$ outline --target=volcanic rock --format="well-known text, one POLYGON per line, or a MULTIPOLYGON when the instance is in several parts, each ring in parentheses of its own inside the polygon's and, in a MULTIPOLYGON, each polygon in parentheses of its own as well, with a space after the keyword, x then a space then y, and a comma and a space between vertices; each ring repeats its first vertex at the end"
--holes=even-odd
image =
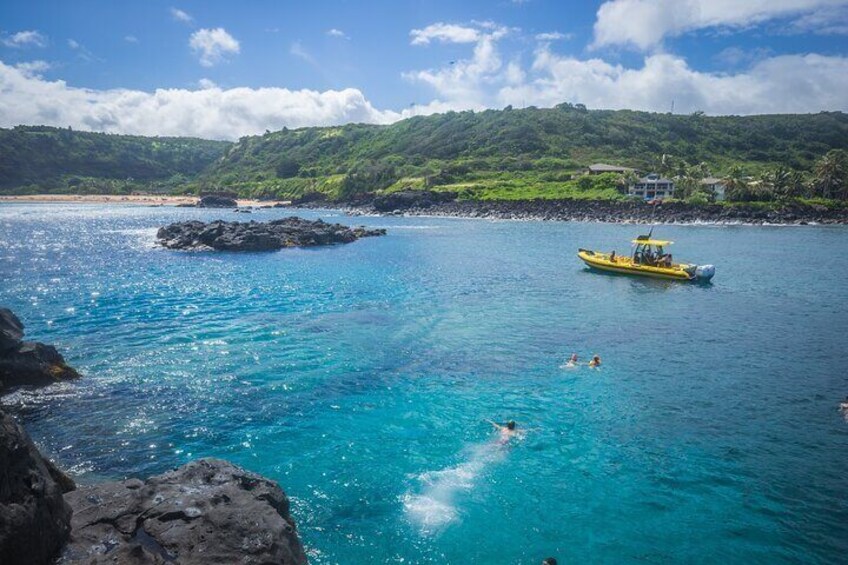
POLYGON ((385 235, 385 229, 350 228, 339 224, 329 224, 321 220, 311 221, 295 217, 289 217, 264 223, 252 221, 247 223, 217 221, 206 223, 198 221, 175 223, 159 229, 157 237, 161 245, 170 249, 210 249, 232 251, 260 251, 273 250, 288 247, 305 247, 352 242, 362 237, 385 235))
POLYGON ((278 484, 222 460, 201 459, 164 474, 143 481, 135 479, 83 487, 65 496, 73 510, 71 539, 58 561, 59 565, 75 563, 160 563, 171 562, 183 564, 273 564, 300 565, 308 562, 297 534, 295 523, 289 513, 289 500, 278 484))

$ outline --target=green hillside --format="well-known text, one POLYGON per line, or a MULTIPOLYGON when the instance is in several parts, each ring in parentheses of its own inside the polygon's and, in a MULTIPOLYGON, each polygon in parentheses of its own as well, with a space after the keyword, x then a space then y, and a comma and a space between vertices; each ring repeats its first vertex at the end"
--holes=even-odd
POLYGON ((556 108, 450 113, 409 119, 387 126, 359 125, 289 130, 242 138, 202 176, 208 183, 237 188, 245 193, 298 197, 307 192, 323 192, 333 197, 347 197, 367 191, 425 187, 457 191, 469 198, 591 197, 616 195, 613 179, 592 179, 579 186, 575 177, 583 167, 598 161, 650 170, 665 169, 666 174, 685 174, 687 167, 698 165, 713 175, 723 175, 740 165, 747 175, 758 175, 776 167, 810 173, 817 161, 831 149, 848 149, 848 115, 838 112, 803 115, 780 115, 708 117, 699 113, 689 116, 628 111, 591 111, 564 103, 556 108))
POLYGON ((169 192, 178 189, 196 177, 222 155, 230 143, 187 138, 144 137, 84 132, 41 126, 21 126, 10 129, 0 129, 0 192, 77 192, 104 193, 129 192, 136 189, 169 192))
POLYGON ((551 109, 491 110, 416 117, 385 126, 356 124, 269 132, 261 136, 247 136, 234 143, 183 138, 156 138, 76 132, 48 127, 20 127, 0 131, 0 191, 123 192, 134 190, 185 192, 208 188, 235 189, 244 195, 295 198, 318 192, 332 198, 346 198, 369 192, 419 188, 456 191, 463 198, 486 199, 563 198, 621 198, 622 178, 616 175, 580 176, 584 167, 595 162, 623 165, 676 177, 683 196, 696 196, 699 177, 734 176, 736 200, 768 200, 783 196, 843 198, 848 140, 848 115, 838 112, 798 115, 721 116, 656 114, 647 112, 587 110, 581 105, 563 104, 551 109))

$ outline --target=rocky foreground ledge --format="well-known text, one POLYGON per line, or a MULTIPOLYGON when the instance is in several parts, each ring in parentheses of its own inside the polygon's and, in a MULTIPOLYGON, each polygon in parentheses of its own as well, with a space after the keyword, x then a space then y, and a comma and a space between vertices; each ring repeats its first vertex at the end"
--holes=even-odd
MULTIPOLYGON (((283 490, 274 482, 222 460, 203 458, 158 476, 77 487, 74 481, 43 456, 18 422, 0 407, 0 565, 96 564, 199 564, 302 565, 308 562, 289 511, 289 501, 283 490)), ((22 341, 24 325, 9 309, 0 309, 0 386, 15 384, 42 385, 78 375, 52 346, 22 341)))
POLYGON ((307 247, 348 243, 364 237, 385 235, 386 229, 367 229, 363 226, 352 228, 338 224, 330 224, 320 220, 310 221, 295 216, 267 222, 234 222, 216 221, 209 223, 194 221, 174 223, 159 229, 157 235, 158 242, 165 248, 187 250, 263 251, 292 247, 307 247))
POLYGON ((222 460, 201 459, 145 481, 134 479, 78 487, 39 452, 23 428, 0 409, 0 564, 9 565, 134 563, 139 564, 259 564, 300 565, 308 563, 289 510, 289 500, 278 484, 222 460))

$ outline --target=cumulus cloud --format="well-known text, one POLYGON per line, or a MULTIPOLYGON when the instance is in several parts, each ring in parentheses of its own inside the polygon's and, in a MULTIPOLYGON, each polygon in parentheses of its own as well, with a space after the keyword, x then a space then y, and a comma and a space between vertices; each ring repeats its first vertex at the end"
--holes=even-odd
POLYGON ((331 28, 333 29, 330 29, 326 32, 328 36, 345 39, 349 39, 349 38, 342 30, 335 28, 331 28))
POLYGON ((473 43, 478 41, 480 36, 480 31, 476 28, 453 24, 440 23, 431 24, 423 29, 413 29, 410 33, 412 45, 426 45, 433 41, 438 41, 446 43, 473 43))
POLYGON ((404 111, 404 115, 456 110, 533 105, 548 107, 564 102, 582 103, 592 108, 629 109, 665 112, 669 110, 673 98, 679 112, 703 111, 710 114, 750 114, 780 112, 812 112, 848 109, 848 57, 802 54, 777 56, 765 49, 749 50, 727 49, 717 57, 728 67, 746 68, 734 71, 704 72, 692 69, 684 58, 667 54, 656 54, 646 57, 641 65, 636 67, 612 64, 600 58, 584 59, 556 54, 548 41, 541 39, 530 66, 525 68, 517 57, 505 65, 498 40, 511 30, 499 26, 474 24, 477 38, 471 57, 437 68, 402 73, 407 80, 427 85, 435 93, 433 101, 404 111))
POLYGON ((3 37, 1 41, 5 46, 14 48, 33 47, 45 47, 47 44, 47 37, 35 30, 30 30, 26 31, 21 31, 8 36, 3 37))
POLYGON ((227 54, 238 54, 240 51, 240 43, 224 29, 220 28, 209 29, 203 28, 196 31, 190 37, 189 44, 192 49, 199 57, 201 65, 206 67, 210 67, 222 61, 227 54))
POLYGON ((332 125, 354 122, 371 123, 386 123, 400 119, 400 113, 376 110, 360 91, 352 88, 320 92, 312 90, 292 90, 281 88, 242 88, 222 89, 212 84, 201 90, 173 89, 158 89, 153 92, 123 89, 99 90, 72 87, 62 80, 49 81, 0 62, 0 128, 22 124, 40 124, 84 130, 131 134, 172 136, 179 135, 219 139, 235 139, 241 136, 289 127, 332 125))
MULTIPOLYGON (((813 16, 821 9, 833 9, 846 4, 846 0, 746 0, 742 2, 735 0, 608 0, 598 9, 594 30, 594 46, 624 45, 647 50, 661 43, 664 38, 700 29, 721 27, 730 28, 744 28, 779 18, 796 17, 802 18, 813 16)), ((807 19, 808 25, 814 22, 807 19)))
POLYGON ((132 35, 126 35, 124 38, 125 41, 129 43, 138 43, 138 38, 132 35))
POLYGON ((497 42, 509 33, 510 29, 490 22, 472 22, 476 27, 466 27, 443 24, 434 24, 422 30, 412 30, 412 45, 426 45, 433 39, 455 43, 469 43, 468 38, 473 37, 474 47, 471 58, 453 61, 447 66, 440 68, 406 72, 402 75, 407 81, 426 84, 438 93, 439 97, 432 102, 433 107, 455 109, 477 109, 484 108, 486 104, 486 93, 500 82, 508 81, 509 77, 515 77, 517 70, 508 68, 505 73, 501 56, 497 48, 497 42))
POLYGON ((193 17, 183 10, 172 7, 170 10, 171 15, 173 19, 180 22, 189 24, 193 22, 193 17))
POLYGON ((756 63, 748 70, 734 74, 700 72, 692 69, 683 58, 667 54, 657 54, 646 57, 642 68, 629 68, 608 63, 600 59, 582 60, 553 53, 546 47, 537 51, 532 68, 533 79, 519 86, 506 86, 498 92, 500 104, 516 104, 522 101, 543 106, 551 106, 564 101, 583 103, 592 108, 631 109, 663 112, 668 110, 673 99, 678 110, 685 113, 697 111, 715 114, 805 113, 824 110, 848 110, 848 101, 843 94, 848 88, 848 58, 839 56, 805 55, 784 55, 767 58, 756 63))
POLYGON ((15 65, 15 68, 21 72, 24 76, 31 77, 38 77, 43 73, 51 68, 51 66, 48 62, 41 60, 33 60, 35 61, 22 62, 15 65))

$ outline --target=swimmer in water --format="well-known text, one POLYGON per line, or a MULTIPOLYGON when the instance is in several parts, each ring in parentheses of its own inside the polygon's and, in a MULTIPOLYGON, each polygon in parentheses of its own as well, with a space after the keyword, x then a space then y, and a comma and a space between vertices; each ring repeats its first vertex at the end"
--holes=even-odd
POLYGON ((574 352, 564 366, 565 367, 569 368, 577 366, 578 362, 578 355, 574 352))
POLYGON ((847 417, 848 415, 848 397, 847 395, 844 401, 840 403, 839 407, 840 411, 845 412, 847 417))
POLYGON ((512 439, 521 437, 523 434, 517 430, 517 425, 514 420, 510 420, 503 424, 499 424, 493 421, 489 421, 499 432, 499 436, 498 443, 502 445, 507 444, 512 439))
POLYGON ((598 354, 595 354, 589 363, 589 367, 599 367, 601 364, 601 360, 598 354))

